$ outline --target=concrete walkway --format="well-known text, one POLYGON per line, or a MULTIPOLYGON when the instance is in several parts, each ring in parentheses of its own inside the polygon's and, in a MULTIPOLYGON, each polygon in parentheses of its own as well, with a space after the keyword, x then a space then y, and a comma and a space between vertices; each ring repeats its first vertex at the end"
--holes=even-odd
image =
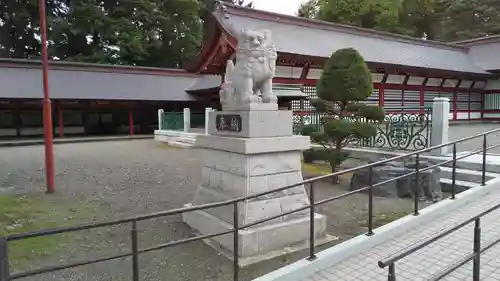
MULTIPOLYGON (((126 135, 113 136, 79 137, 54 138, 54 144, 73 143, 89 142, 108 141, 128 140, 141 139, 153 138, 153 135, 136 135, 132 136, 126 135)), ((39 145, 44 144, 44 139, 13 139, 11 140, 0 140, 0 147, 24 146, 33 145, 39 145)))
MULTIPOLYGON (((389 241, 382 242, 369 250, 348 258, 325 269, 318 271, 300 281, 328 281, 355 280, 378 281, 387 280, 387 269, 378 268, 377 262, 382 259, 404 249, 413 244, 444 231, 500 203, 500 183, 497 188, 483 195, 475 201, 459 207, 444 215, 438 217, 426 224, 415 227, 401 235, 397 236, 389 241)), ((428 280, 432 275, 440 272, 466 255, 472 253, 473 237, 473 229, 473 223, 410 255, 396 263, 396 280, 414 281, 423 280, 428 280)), ((481 254, 481 280, 487 280, 496 281, 500 280, 500 244, 481 254)), ((500 209, 483 217, 481 221, 482 233, 482 243, 483 247, 490 242, 500 238, 500 209)), ((472 280, 472 263, 470 262, 464 266, 458 269, 443 280, 453 281, 462 280, 472 280)))

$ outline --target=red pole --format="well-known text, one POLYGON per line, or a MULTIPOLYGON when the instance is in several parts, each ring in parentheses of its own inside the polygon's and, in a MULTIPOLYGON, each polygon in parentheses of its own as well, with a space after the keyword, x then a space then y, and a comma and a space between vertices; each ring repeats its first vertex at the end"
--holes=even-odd
POLYGON ((43 114, 44 132, 45 162, 47 193, 52 193, 55 191, 54 182, 54 166, 53 143, 53 131, 52 116, 51 101, 49 95, 48 66, 47 39, 46 21, 45 0, 39 0, 40 27, 41 39, 42 66, 43 84, 43 89, 44 93, 43 98, 43 114))
POLYGON ((133 113, 131 109, 129 112, 129 132, 130 136, 134 135, 134 130, 133 113))
POLYGON ((58 106, 58 114, 59 132, 59 137, 64 137, 64 128, 63 117, 63 113, 60 103, 58 106))

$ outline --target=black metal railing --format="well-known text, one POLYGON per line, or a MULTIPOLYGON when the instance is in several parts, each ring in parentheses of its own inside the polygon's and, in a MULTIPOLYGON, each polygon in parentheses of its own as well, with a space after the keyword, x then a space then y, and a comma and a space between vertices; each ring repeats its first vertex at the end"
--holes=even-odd
POLYGON ((387 112, 383 122, 377 126, 377 134, 373 137, 367 140, 359 141, 356 143, 359 145, 382 148, 386 148, 402 150, 419 150, 429 147, 431 136, 431 121, 432 107, 423 107, 411 107, 393 108, 387 107, 383 109, 387 112))
MULTIPOLYGON (((357 138, 351 138, 346 140, 346 144, 356 146, 382 148, 412 151, 420 150, 429 147, 431 138, 431 121, 432 107, 420 106, 422 107, 385 107, 386 115, 383 122, 373 122, 377 129, 376 136, 361 139, 357 138)), ((321 130, 325 114, 313 112, 302 112, 294 114, 293 119, 293 127, 296 134, 300 134, 300 129, 304 126, 314 126, 317 130, 321 130)), ((348 120, 368 122, 362 118, 354 117, 343 117, 348 120)))
MULTIPOLYGON (((487 147, 487 135, 500 132, 500 128, 491 131, 440 145, 383 160, 330 174, 309 179, 290 185, 249 196, 241 197, 220 202, 164 211, 113 221, 52 229, 9 235, 5 237, 0 237, 0 281, 8 281, 55 271, 123 258, 132 257, 132 263, 133 281, 139 281, 139 255, 145 253, 187 243, 229 234, 233 234, 233 281, 239 280, 239 240, 238 231, 304 210, 309 210, 310 219, 309 226, 309 255, 307 259, 311 261, 316 259, 314 210, 317 206, 344 198, 362 192, 368 192, 368 227, 366 235, 375 235, 373 227, 374 212, 373 189, 379 186, 410 176, 416 176, 417 186, 418 187, 419 174, 427 170, 453 163, 452 194, 450 200, 455 198, 455 190, 456 161, 478 153, 483 153, 482 178, 482 185, 486 185, 486 151, 499 146, 498 144, 487 147), (130 224, 131 251, 127 253, 90 260, 86 260, 68 264, 45 267, 11 274, 9 270, 8 243, 25 239, 72 232, 119 225, 130 224), (233 228, 226 231, 202 235, 165 243, 145 248, 139 248, 137 222, 160 217, 179 215, 183 213, 219 207, 233 205, 233 228), (315 194, 315 182, 344 174, 366 169, 370 171, 369 180, 372 179, 373 167, 400 159, 411 157, 415 159, 416 165, 415 171, 384 181, 373 184, 371 180, 366 187, 352 191, 336 196, 316 201, 315 194), (309 185, 309 204, 305 206, 247 224, 240 224, 238 217, 238 203, 248 200, 255 199, 303 185, 309 185), (419 163, 422 153, 429 152, 449 145, 453 146, 453 155, 452 159, 421 169, 419 167, 419 163), (456 146, 459 143, 481 137, 483 138, 482 148, 471 153, 457 157, 456 146)), ((419 215, 419 188, 414 189, 413 215, 419 215)))
POLYGON ((472 253, 471 253, 460 259, 440 272, 431 276, 426 280, 433 281, 440 280, 449 275, 457 269, 464 265, 472 260, 473 262, 473 268, 472 281, 480 281, 480 263, 481 253, 500 243, 500 238, 490 242, 485 247, 481 248, 481 218, 494 211, 500 209, 500 203, 476 216, 465 221, 448 230, 426 240, 420 242, 396 254, 378 262, 379 267, 383 268, 388 267, 388 281, 396 281, 396 274, 395 263, 400 260, 437 241, 474 222, 473 242, 472 253))

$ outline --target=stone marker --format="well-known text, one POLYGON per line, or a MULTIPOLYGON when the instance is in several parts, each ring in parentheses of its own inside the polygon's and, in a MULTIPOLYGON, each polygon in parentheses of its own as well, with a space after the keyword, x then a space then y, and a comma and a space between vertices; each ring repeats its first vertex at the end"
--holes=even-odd
MULTIPOLYGON (((415 196, 417 188, 420 198, 435 202, 441 200, 442 196, 440 181, 440 167, 435 168, 419 172, 419 185, 416 186, 417 175, 413 175, 392 181, 373 188, 373 194, 378 196, 407 198, 415 196)), ((416 162, 404 162, 393 161, 379 165, 372 168, 372 183, 374 184, 387 181, 400 176, 411 173, 416 171, 416 162)), ((350 190, 357 190, 365 187, 369 185, 369 169, 364 169, 355 172, 351 179, 350 190)), ((430 161, 419 160, 419 169, 422 170, 433 165, 430 161)))
MULTIPOLYGON (((205 164, 202 170, 202 181, 190 206, 216 202, 252 195, 289 185, 302 181, 301 160, 301 152, 310 147, 310 137, 293 135, 292 111, 278 110, 277 100, 272 90, 272 80, 275 71, 276 51, 269 31, 242 30, 239 36, 235 63, 228 60, 225 81, 221 88, 220 96, 222 111, 209 112, 208 135, 198 136, 195 145, 204 149, 205 164)), ((299 212, 256 225, 239 231, 239 249, 240 267, 308 246, 309 232, 309 210, 299 212)), ((238 203, 238 221, 240 226, 248 224, 308 205, 310 200, 303 185, 286 190, 238 203)), ((233 205, 183 214, 183 221, 201 234, 209 234, 233 229, 233 205)), ((231 258, 233 254, 233 234, 211 238, 209 243, 231 258)), ((326 216, 315 213, 315 235, 318 241, 326 241, 326 216)))

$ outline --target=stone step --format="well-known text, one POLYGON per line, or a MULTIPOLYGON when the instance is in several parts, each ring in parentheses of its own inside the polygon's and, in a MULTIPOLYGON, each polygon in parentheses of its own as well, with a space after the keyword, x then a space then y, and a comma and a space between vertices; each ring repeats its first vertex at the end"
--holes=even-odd
MULTIPOLYGON (((471 170, 482 171, 482 158, 483 158, 482 154, 476 154, 457 161, 457 168, 466 169, 471 170)), ((486 154, 486 171, 493 173, 500 173, 500 155, 486 154)), ((472 152, 466 151, 457 153, 457 157, 464 156, 469 154, 472 152)), ((449 163, 444 166, 452 167, 453 163, 449 163)), ((447 157, 453 156, 450 153, 447 157)), ((448 158, 451 159, 453 158, 448 158)))
MULTIPOLYGON (((475 187, 480 186, 480 184, 478 183, 469 182, 465 181, 457 181, 456 179, 455 184, 455 192, 458 193, 462 192, 475 187)), ((441 178, 440 181, 441 186, 443 192, 451 192, 452 190, 452 179, 445 178, 441 178)))
POLYGON ((168 145, 176 147, 185 148, 189 148, 193 146, 195 144, 185 143, 187 142, 171 141, 173 142, 168 142, 168 145))
POLYGON ((196 138, 192 137, 184 137, 182 136, 178 138, 177 141, 180 142, 188 144, 194 145, 194 144, 196 140, 196 138))
MULTIPOLYGON (((481 183, 482 179, 482 173, 481 171, 457 168, 456 171, 456 180, 459 181, 475 183, 481 183)), ((449 167, 441 167, 441 178, 448 179, 452 179, 452 171, 453 169, 449 167)), ((500 174, 488 172, 486 174, 486 181, 488 181, 497 177, 500 177, 500 174)))

